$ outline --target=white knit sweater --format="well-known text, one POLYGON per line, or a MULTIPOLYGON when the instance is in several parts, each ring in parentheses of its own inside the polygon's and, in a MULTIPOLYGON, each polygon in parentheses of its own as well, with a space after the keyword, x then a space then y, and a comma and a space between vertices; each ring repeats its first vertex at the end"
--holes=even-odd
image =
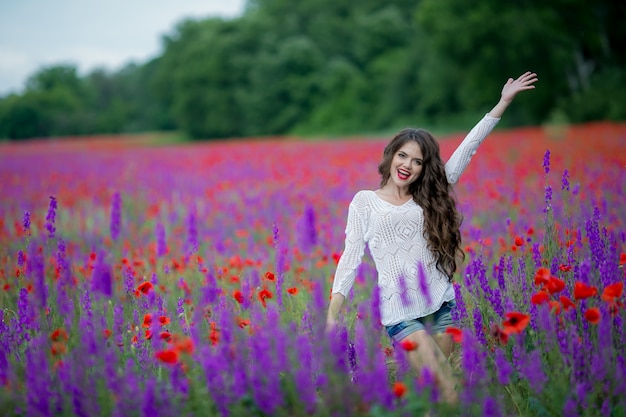
MULTIPOLYGON (((437 270, 435 257, 427 247, 423 224, 424 220, 422 208, 412 200, 398 206, 381 199, 374 191, 364 190, 358 192, 350 203, 346 230, 345 248, 337 266, 332 291, 347 296, 354 283, 357 270, 361 262, 367 243, 377 269, 380 294, 381 323, 387 326, 411 319, 426 316, 438 310, 442 304, 455 298, 455 292, 446 275, 437 270), (420 262, 423 268, 428 295, 420 289, 419 268, 420 262)), ((496 125, 500 119, 491 117, 487 114, 468 134, 445 165, 446 176, 449 183, 454 184, 465 169, 480 144, 496 125)))

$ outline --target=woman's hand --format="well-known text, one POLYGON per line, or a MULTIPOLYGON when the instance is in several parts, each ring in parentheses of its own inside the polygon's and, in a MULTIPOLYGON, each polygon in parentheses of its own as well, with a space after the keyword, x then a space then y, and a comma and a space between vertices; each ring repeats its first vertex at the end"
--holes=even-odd
POLYGON ((339 312, 346 298, 340 293, 332 293, 330 304, 328 310, 326 322, 326 333, 333 331, 337 328, 338 324, 338 318, 339 312))
POLYGON ((501 96, 502 100, 509 103, 513 100, 517 93, 526 90, 534 89, 535 88, 534 84, 538 79, 536 74, 528 71, 520 76, 515 80, 510 77, 502 89, 501 96))
POLYGON ((516 95, 521 91, 534 89, 535 87, 534 83, 538 81, 537 74, 528 71, 516 79, 516 81, 510 77, 502 89, 500 100, 492 110, 488 113, 491 117, 500 118, 508 106, 513 100, 516 95))

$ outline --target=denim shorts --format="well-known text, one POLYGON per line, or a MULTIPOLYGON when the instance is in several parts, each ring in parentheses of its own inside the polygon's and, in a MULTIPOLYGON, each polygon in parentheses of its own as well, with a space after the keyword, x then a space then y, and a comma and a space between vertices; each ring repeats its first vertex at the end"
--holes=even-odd
POLYGON ((451 300, 443 303, 440 309, 430 315, 409 320, 385 327, 389 337, 393 340, 394 344, 399 342, 407 336, 412 333, 419 330, 426 330, 431 334, 436 334, 445 332, 447 328, 452 325, 451 310, 457 306, 455 300, 451 300))

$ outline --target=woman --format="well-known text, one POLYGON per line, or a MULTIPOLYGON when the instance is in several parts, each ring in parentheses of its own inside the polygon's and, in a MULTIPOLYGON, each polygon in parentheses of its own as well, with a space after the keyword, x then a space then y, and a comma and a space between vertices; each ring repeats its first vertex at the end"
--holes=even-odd
POLYGON ((346 231, 345 248, 337 266, 327 318, 327 329, 336 327, 338 314, 353 283, 367 243, 377 269, 380 294, 381 321, 394 344, 417 345, 417 349, 408 351, 409 361, 413 369, 418 372, 426 365, 436 374, 444 399, 448 402, 456 402, 455 381, 447 359, 452 351, 452 337, 444 332, 451 324, 450 310, 455 307, 455 293, 451 281, 457 266, 458 257, 464 257, 461 247, 460 219, 452 193, 452 184, 456 183, 480 144, 496 125, 505 110, 520 91, 535 89, 536 73, 526 72, 514 81, 511 77, 503 87, 500 100, 469 133, 444 166, 437 143, 429 132, 419 129, 405 129, 398 133, 384 149, 383 158, 378 168, 381 178, 380 189, 359 191, 350 203, 346 231))

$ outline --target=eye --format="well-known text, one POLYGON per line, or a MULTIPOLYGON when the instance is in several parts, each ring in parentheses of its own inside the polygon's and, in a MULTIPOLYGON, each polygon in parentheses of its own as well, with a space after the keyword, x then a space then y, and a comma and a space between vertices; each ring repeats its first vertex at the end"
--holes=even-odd
POLYGON ((422 160, 416 159, 413 161, 416 165, 421 166, 422 164, 422 160))
POLYGON ((406 157, 406 154, 402 152, 399 152, 398 155, 399 157, 404 158, 406 157))

